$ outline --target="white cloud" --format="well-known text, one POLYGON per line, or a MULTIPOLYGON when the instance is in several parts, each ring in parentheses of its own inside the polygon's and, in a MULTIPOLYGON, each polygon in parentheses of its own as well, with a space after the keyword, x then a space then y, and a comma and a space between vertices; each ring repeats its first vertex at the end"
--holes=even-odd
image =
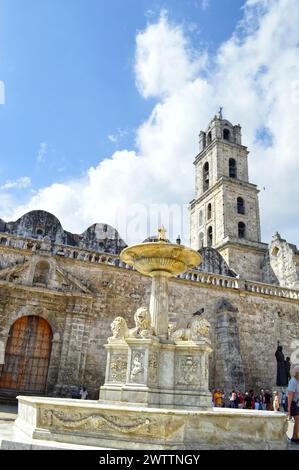
POLYGON ((209 8, 210 4, 210 0, 201 0, 201 8, 204 12, 205 11, 209 8))
POLYGON ((108 136, 108 140, 113 143, 116 143, 118 140, 118 138, 116 134, 109 134, 108 136))
POLYGON ((109 141, 112 143, 117 144, 121 141, 121 139, 127 135, 128 135, 128 131, 124 130, 120 128, 118 128, 115 133, 112 133, 107 136, 109 141))
POLYGON ((25 189, 31 186, 31 178, 27 176, 23 176, 15 180, 10 180, 5 182, 0 188, 0 190, 20 189, 25 189))
POLYGON ((48 150, 48 143, 46 142, 41 142, 39 145, 39 147, 36 159, 38 163, 39 162, 43 162, 45 160, 48 150))
POLYGON ((262 217, 264 237, 268 239, 277 229, 292 242, 298 242, 299 196, 298 174, 299 122, 298 106, 299 102, 299 27, 299 2, 295 0, 248 0, 244 9, 244 18, 231 38, 219 47, 216 55, 208 57, 204 51, 201 55, 193 51, 182 27, 170 24, 165 13, 154 23, 147 26, 145 30, 137 34, 135 71, 138 89, 143 97, 155 97, 157 101, 148 119, 142 123, 136 133, 136 151, 122 150, 117 152, 86 172, 84 178, 42 188, 24 205, 5 210, 2 217, 14 218, 31 209, 46 209, 56 214, 68 230, 81 231, 94 222, 106 222, 117 226, 128 243, 140 239, 146 227, 135 227, 134 211, 141 217, 144 209, 136 204, 141 203, 152 208, 154 203, 184 204, 194 197, 194 170, 192 161, 198 150, 197 135, 200 129, 205 129, 210 119, 220 105, 224 105, 224 116, 234 123, 240 122, 243 128, 243 142, 251 152, 249 159, 251 181, 267 188, 261 192, 262 217), (118 222, 125 213, 126 206, 131 212, 131 229, 135 234, 126 234, 118 222), (272 146, 267 146, 256 137, 261 128, 267 129, 267 133, 272 136, 272 146))
POLYGON ((153 24, 148 25, 145 31, 138 34, 136 40, 136 59, 135 63, 136 83, 141 95, 146 98, 151 97, 161 97, 166 96, 180 89, 193 79, 196 75, 205 65, 206 55, 197 53, 191 47, 189 42, 180 26, 172 25, 168 22, 167 14, 163 12, 158 22, 153 24))

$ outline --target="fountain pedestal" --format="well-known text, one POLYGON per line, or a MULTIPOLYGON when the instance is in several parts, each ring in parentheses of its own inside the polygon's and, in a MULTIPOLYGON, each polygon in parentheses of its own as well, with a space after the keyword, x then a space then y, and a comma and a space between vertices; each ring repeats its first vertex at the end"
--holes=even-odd
POLYGON ((168 283, 169 273, 161 271, 157 271, 159 272, 152 273, 152 284, 150 302, 150 307, 149 307, 152 320, 152 324, 158 337, 162 339, 168 339, 168 328, 169 324, 168 313, 168 299, 169 295, 168 290, 168 283))
POLYGON ((204 409, 211 408, 211 394, 208 388, 208 356, 212 349, 208 341, 204 340, 198 341, 181 341, 174 343, 165 343, 152 339, 133 339, 129 338, 119 343, 107 344, 108 356, 105 383, 100 390, 100 399, 113 402, 136 403, 149 406, 204 409), (116 368, 121 367, 120 365, 126 366, 126 374, 116 372, 116 368))

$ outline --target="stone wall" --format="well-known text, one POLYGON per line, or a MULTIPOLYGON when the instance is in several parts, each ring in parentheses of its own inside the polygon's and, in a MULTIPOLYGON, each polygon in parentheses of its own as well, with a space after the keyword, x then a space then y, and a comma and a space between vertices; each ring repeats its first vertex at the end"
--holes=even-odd
POLYGON ((264 262, 265 254, 267 253, 266 249, 258 248, 254 248, 251 246, 246 246, 246 244, 241 244, 236 241, 236 243, 232 243, 225 245, 219 249, 219 252, 223 257, 229 266, 242 278, 261 282, 266 281, 263 276, 264 274, 262 268, 264 262))
MULTIPOLYGON (((222 377, 217 376, 216 365, 216 358, 220 344, 217 344, 216 333, 219 302, 225 300, 236 310, 235 317, 235 330, 239 336, 234 345, 235 350, 239 348, 243 364, 245 384, 246 388, 264 386, 275 386, 276 364, 274 355, 278 338, 284 346, 285 355, 292 355, 292 342, 299 338, 299 301, 288 301, 278 297, 264 295, 250 294, 240 289, 224 289, 218 286, 197 286, 191 282, 178 285, 179 281, 173 281, 171 292, 171 310, 176 312, 178 318, 187 317, 200 307, 205 307, 205 314, 211 323, 212 327, 212 339, 214 351, 211 356, 210 372, 211 386, 224 386, 220 382, 222 377)), ((231 361, 231 357, 225 357, 224 361, 231 361)), ((231 333, 227 331, 228 340, 231 333)))

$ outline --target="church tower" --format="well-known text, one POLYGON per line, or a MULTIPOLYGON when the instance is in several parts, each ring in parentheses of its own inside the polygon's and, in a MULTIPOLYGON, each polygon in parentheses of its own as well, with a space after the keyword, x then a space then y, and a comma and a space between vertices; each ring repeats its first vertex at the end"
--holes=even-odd
POLYGON ((257 186, 249 182, 248 171, 248 150, 242 143, 240 125, 233 125, 222 117, 222 110, 212 119, 206 131, 201 131, 199 135, 199 153, 194 160, 195 170, 195 199, 190 203, 191 241, 191 247, 197 250, 203 247, 210 247, 218 250, 232 269, 242 277, 255 280, 262 280, 261 266, 268 245, 261 243, 261 236, 258 191, 257 186))

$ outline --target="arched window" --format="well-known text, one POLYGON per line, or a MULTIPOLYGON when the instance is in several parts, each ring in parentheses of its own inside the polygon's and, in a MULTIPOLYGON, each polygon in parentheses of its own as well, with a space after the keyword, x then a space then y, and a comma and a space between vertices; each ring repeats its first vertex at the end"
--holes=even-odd
POLYGON ((199 243, 198 241, 199 248, 200 250, 203 246, 204 236, 203 232, 200 232, 199 235, 199 243))
POLYGON ((212 135, 210 130, 207 135, 207 144, 209 145, 212 141, 212 135))
POLYGON ((212 207, 211 203, 209 203, 207 209, 207 220, 210 220, 212 216, 212 207))
POLYGON ((213 230, 211 225, 208 229, 207 234, 207 246, 210 247, 212 246, 213 240, 213 230))
POLYGON ((209 164, 207 161, 204 165, 203 170, 203 191, 207 191, 209 188, 209 164))
POLYGON ((230 131, 227 129, 223 129, 223 139, 226 140, 230 140, 230 131))
POLYGON ((33 284, 38 284, 47 285, 50 267, 48 262, 45 261, 41 261, 36 264, 33 282, 33 284))
POLYGON ((246 232, 246 226, 243 222, 239 222, 238 225, 238 237, 241 238, 245 238, 246 232))
POLYGON ((237 173, 236 160, 232 158, 230 158, 229 161, 229 177, 235 178, 237 177, 237 173))
POLYGON ((202 211, 201 209, 198 214, 198 226, 201 227, 203 222, 202 211))
POLYGON ((238 197, 237 200, 237 212, 240 214, 245 214, 245 206, 244 199, 242 197, 238 197))

